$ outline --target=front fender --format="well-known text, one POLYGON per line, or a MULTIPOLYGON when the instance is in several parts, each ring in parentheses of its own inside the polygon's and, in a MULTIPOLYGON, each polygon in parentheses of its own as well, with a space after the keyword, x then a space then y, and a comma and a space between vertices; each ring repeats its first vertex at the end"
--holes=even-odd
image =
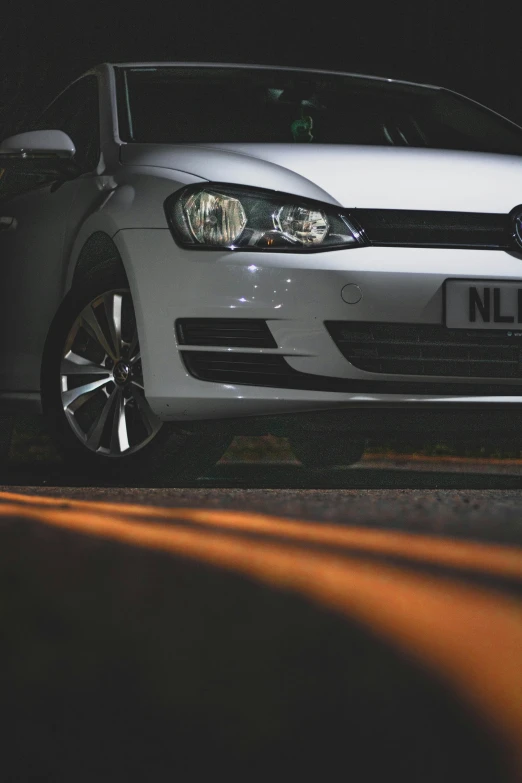
MULTIPOLYGON (((127 229, 160 228, 168 228, 163 206, 166 198, 183 186, 206 180, 187 173, 154 167, 122 167, 117 176, 107 176, 84 180, 81 184, 69 219, 70 229, 65 255, 66 259, 63 280, 63 296, 70 290, 78 263, 87 245, 94 234, 101 232, 112 240, 120 230, 127 229)), ((97 263, 102 259, 94 253, 93 263, 97 263)))

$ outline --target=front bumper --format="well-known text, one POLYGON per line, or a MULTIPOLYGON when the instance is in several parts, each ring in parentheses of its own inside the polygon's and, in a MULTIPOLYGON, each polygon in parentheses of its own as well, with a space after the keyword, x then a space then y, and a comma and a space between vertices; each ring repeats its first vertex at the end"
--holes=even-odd
MULTIPOLYGON (((176 245, 168 229, 131 229, 119 231, 114 238, 126 268, 134 301, 142 351, 146 396, 153 410, 163 420, 235 419, 344 408, 354 422, 354 412, 381 409, 393 417, 393 410, 477 408, 522 409, 520 382, 517 378, 502 380, 502 393, 496 394, 490 378, 452 378, 366 372, 355 367, 343 356, 324 325, 326 321, 356 321, 413 324, 441 324, 444 280, 451 278, 522 280, 522 262, 519 256, 502 251, 369 247, 305 255, 185 250, 176 245), (179 351, 209 352, 209 346, 178 346, 174 322, 184 318, 253 318, 266 320, 277 348, 249 348, 247 353, 281 355, 293 371, 317 378, 314 388, 288 388, 203 381, 191 376, 179 351), (363 296, 351 305, 340 294, 346 285, 363 296), (334 387, 324 382, 329 379, 337 379, 334 387)), ((211 347, 215 353, 244 353, 246 349, 211 347)))

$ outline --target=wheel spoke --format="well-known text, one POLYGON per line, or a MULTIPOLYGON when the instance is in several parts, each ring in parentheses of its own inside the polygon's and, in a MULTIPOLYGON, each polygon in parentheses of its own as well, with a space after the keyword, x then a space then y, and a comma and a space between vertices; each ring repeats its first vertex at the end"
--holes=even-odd
POLYGON ((118 388, 118 393, 113 410, 113 422, 110 447, 111 452, 121 453, 129 449, 129 444, 125 408, 125 401, 123 395, 118 388))
POLYGON ((133 388, 132 392, 136 407, 143 423, 147 431, 148 435, 150 435, 157 431, 161 427, 161 422, 155 415, 142 394, 134 389, 133 388))
POLYGON ((117 357, 114 350, 110 345, 104 334, 102 327, 97 318, 94 310, 91 305, 85 309, 82 314, 82 322, 87 331, 93 339, 97 341, 101 348, 110 356, 113 361, 117 362, 117 357))
POLYGON ((111 296, 104 297, 104 305, 115 355, 117 359, 121 359, 121 341, 122 319, 122 294, 116 293, 111 296))
POLYGON ((80 386, 73 389, 61 392, 62 402, 64 409, 76 410, 88 400, 98 390, 110 382, 110 378, 103 378, 80 386))
POLYGON ((110 370, 102 365, 91 361, 71 351, 69 351, 63 359, 61 366, 61 374, 65 376, 74 375, 104 375, 108 377, 110 374, 110 370))
POLYGON ((130 365, 134 364, 141 359, 141 353, 139 350, 133 357, 131 351, 131 357, 129 361, 130 365))
POLYGON ((96 418, 88 432, 86 438, 86 445, 94 451, 98 450, 103 432, 111 411, 114 406, 119 390, 115 388, 107 400, 99 416, 96 418))

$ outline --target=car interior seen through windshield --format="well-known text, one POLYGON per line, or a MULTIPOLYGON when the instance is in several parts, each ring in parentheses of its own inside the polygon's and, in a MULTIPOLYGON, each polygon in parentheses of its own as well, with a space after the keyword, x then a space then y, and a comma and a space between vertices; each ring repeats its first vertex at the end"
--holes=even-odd
POLYGON ((123 141, 151 143, 296 143, 400 146, 513 154, 522 155, 522 133, 516 125, 477 103, 444 89, 363 77, 285 70, 171 66, 160 68, 118 68, 120 134, 123 141))

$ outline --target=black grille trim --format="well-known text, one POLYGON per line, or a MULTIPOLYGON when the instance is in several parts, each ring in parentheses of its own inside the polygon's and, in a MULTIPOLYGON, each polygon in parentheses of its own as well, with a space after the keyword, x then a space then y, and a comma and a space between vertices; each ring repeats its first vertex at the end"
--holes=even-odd
POLYGON ((189 373, 198 380, 220 383, 301 390, 338 392, 343 393, 380 393, 477 396, 516 396, 522 392, 517 385, 449 383, 370 381, 329 377, 300 372, 290 367, 284 356, 277 354, 258 354, 182 351, 181 355, 189 373))
POLYGON ((517 249, 513 236, 511 217, 507 214, 381 209, 355 209, 349 211, 349 215, 360 225, 369 244, 377 246, 434 247, 469 249, 492 249, 513 250, 517 249))
POLYGON ((176 330, 178 343, 182 345, 251 348, 277 348, 277 345, 265 321, 260 319, 249 319, 227 318, 220 319, 210 318, 186 318, 176 320, 176 330))
POLYGON ((367 372, 429 376, 511 379, 522 378, 522 339, 510 336, 505 331, 449 329, 441 325, 415 325, 409 324, 332 321, 324 324, 342 354, 352 365, 367 372))

